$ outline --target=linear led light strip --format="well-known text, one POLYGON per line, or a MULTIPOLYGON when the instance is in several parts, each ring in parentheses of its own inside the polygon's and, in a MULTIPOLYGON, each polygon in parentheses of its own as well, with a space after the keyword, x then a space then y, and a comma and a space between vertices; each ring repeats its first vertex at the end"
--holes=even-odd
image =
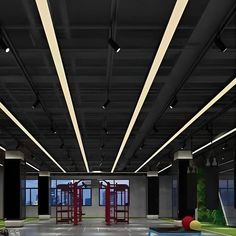
POLYGON ((47 151, 33 136, 26 128, 22 125, 10 111, 0 102, 0 108, 15 124, 30 138, 44 153, 50 158, 48 159, 52 160, 65 174, 66 172, 57 162, 47 151))
POLYGON ((217 166, 221 166, 226 165, 230 163, 234 162, 234 160, 230 160, 223 163, 221 163, 217 166))
POLYGON ((159 171, 158 170, 158 174, 170 168, 171 166, 172 168, 172 164, 169 165, 159 171))
MULTIPOLYGON (((159 153, 167 146, 184 131, 194 122, 202 115, 213 105, 230 90, 236 85, 236 78, 235 78, 220 92, 209 102, 195 115, 178 131, 166 142, 148 159, 135 171, 135 173, 139 171, 142 168, 149 162, 159 153)), ((220 138, 220 137, 216 139, 216 140, 220 138)))
POLYGON ((26 161, 26 165, 27 165, 35 170, 39 172, 40 170, 31 164, 27 162, 26 161))
POLYGON ((65 72, 60 53, 56 36, 51 16, 47 0, 35 0, 37 5, 37 6, 43 26, 47 39, 49 46, 54 62, 57 72, 59 79, 63 92, 66 102, 68 109, 72 122, 75 132, 80 148, 83 159, 87 172, 89 172, 89 168, 84 148, 76 116, 69 88, 66 77, 65 72))
MULTIPOLYGON (((40 170, 34 166, 27 162, 26 161, 26 165, 27 165, 39 172, 40 170)), ((4 151, 5 153, 6 151, 6 149, 4 147, 0 146, 0 149, 4 151)), ((0 164, 1 167, 3 167, 3 164, 0 164)))
MULTIPOLYGON (((30 167, 39 172, 40 170, 34 166, 27 162, 26 161, 26 165, 30 166, 30 167)), ((3 164, 0 164, 1 167, 3 167, 3 164)))
POLYGON ((174 9, 172 13, 167 26, 160 44, 156 54, 150 70, 143 88, 140 96, 137 103, 131 119, 129 125, 127 129, 121 145, 113 166, 111 172, 113 173, 120 158, 123 150, 129 137, 138 116, 141 110, 145 100, 148 94, 152 84, 158 71, 162 61, 168 48, 174 34, 186 7, 188 2, 188 0, 178 0, 175 5, 174 9))
POLYGON ((4 147, 0 146, 0 149, 4 151, 6 151, 6 149, 4 147))
POLYGON ((193 155, 199 152, 209 146, 224 138, 233 133, 236 132, 236 128, 235 128, 231 130, 217 138, 201 147, 196 150, 192 152, 193 155))

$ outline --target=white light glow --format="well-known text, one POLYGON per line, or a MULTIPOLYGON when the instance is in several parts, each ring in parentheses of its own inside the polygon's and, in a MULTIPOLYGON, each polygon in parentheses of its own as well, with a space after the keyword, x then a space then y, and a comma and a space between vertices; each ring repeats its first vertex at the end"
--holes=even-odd
POLYGON ((209 146, 228 136, 233 133, 236 132, 236 128, 235 128, 231 130, 218 137, 212 141, 208 143, 203 146, 192 152, 193 155, 199 152, 209 146))
POLYGON ((178 25, 186 7, 189 0, 177 0, 174 8, 165 31, 158 49, 154 59, 148 75, 137 103, 131 119, 122 142, 114 163, 111 172, 113 173, 121 156, 121 155, 126 144, 140 112, 147 96, 154 80, 161 64, 164 57, 171 41, 178 25))
POLYGON ((66 172, 57 162, 48 152, 33 136, 26 128, 22 125, 10 111, 0 102, 0 108, 15 124, 30 138, 44 153, 50 158, 48 159, 52 160, 65 174, 66 172))
POLYGON ((164 171, 170 168, 171 166, 172 168, 172 164, 170 164, 170 165, 164 168, 159 171, 158 170, 158 174, 159 174, 164 171))
POLYGON ((26 165, 27 165, 35 170, 39 172, 40 170, 34 166, 27 162, 26 161, 26 165))
MULTIPOLYGON (((209 102, 198 112, 181 128, 167 141, 153 154, 152 153, 151 157, 146 160, 135 172, 137 172, 141 169, 149 162, 159 153, 175 139, 183 132, 193 123, 200 117, 210 108, 221 98, 236 85, 236 78, 235 78, 222 90, 209 102)), ((220 137, 215 140, 211 142, 214 142, 218 141, 220 137)), ((226 134, 225 134, 221 136, 224 136, 224 138, 226 134)))
POLYGON ((47 0, 35 0, 40 16, 43 26, 47 39, 52 56, 56 69, 58 76, 62 89, 67 106, 71 119, 77 139, 80 149, 82 156, 87 172, 89 172, 89 168, 84 148, 76 116, 71 96, 66 76, 61 56, 56 36, 51 16, 47 0))
POLYGON ((6 151, 6 149, 4 147, 0 146, 0 149, 4 151, 5 153, 6 151))

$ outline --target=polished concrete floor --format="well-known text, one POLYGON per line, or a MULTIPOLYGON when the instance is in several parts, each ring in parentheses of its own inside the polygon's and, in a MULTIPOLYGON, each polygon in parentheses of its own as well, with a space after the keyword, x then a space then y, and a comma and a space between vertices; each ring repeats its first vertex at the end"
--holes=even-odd
MULTIPOLYGON (((148 227, 166 227, 172 224, 167 222, 161 221, 156 221, 152 220, 140 219, 131 220, 129 225, 125 224, 121 224, 106 226, 102 220, 87 220, 85 219, 80 225, 76 226, 69 225, 63 224, 55 224, 55 220, 47 221, 34 222, 26 224, 24 228, 20 229, 10 229, 10 236, 61 236, 59 235, 66 236, 73 236, 77 235, 84 236, 146 236, 148 232, 148 227)), ((218 234, 204 233, 201 235, 211 236, 218 234)))

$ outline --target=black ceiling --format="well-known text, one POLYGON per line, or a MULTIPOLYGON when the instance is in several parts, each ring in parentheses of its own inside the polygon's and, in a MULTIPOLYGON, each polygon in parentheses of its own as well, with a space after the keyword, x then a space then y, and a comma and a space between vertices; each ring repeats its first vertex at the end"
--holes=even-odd
MULTIPOLYGON (((127 1, 115 0, 50 0, 50 8, 61 53, 89 164, 91 170, 110 171, 118 151, 166 26, 176 1, 172 0, 131 0, 127 1), (117 54, 110 48, 107 42, 112 24, 113 33, 122 50, 117 54), (106 110, 100 108, 109 97, 111 101, 106 110), (103 127, 109 130, 109 135, 105 134, 103 127)), ((172 135, 229 82, 236 77, 236 18, 235 14, 236 4, 235 0, 190 0, 172 41, 163 61, 116 169, 120 171, 134 171, 172 135), (224 53, 221 52, 213 42, 218 34, 229 49, 224 53), (169 104, 175 97, 178 101, 174 109, 169 109, 169 104)), ((5 39, 11 46, 11 53, 0 52, 0 99, 15 115, 21 122, 63 167, 67 171, 85 171, 80 151, 71 122, 36 5, 34 0, 1 0, 0 22, 5 39), (41 104, 32 110, 33 104, 38 97, 41 104), (52 133, 51 128, 56 130, 57 134, 52 133)), ((194 150, 209 141, 211 137, 236 127, 236 88, 233 88, 205 114, 155 158, 146 168, 155 168, 157 162, 161 162, 158 168, 172 161, 173 153, 186 143, 186 147, 194 150)), ((19 149, 25 152, 28 161, 43 170, 59 171, 55 164, 48 159, 44 154, 2 111, 0 117, 0 143, 8 149, 19 149)), ((229 150, 235 148, 234 142, 229 141, 229 150)))

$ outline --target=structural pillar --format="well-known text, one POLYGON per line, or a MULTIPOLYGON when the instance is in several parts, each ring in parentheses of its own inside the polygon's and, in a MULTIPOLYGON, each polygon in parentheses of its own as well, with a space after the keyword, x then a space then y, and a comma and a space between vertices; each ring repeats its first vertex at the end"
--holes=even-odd
POLYGON ((197 177, 195 173, 188 172, 189 168, 189 160, 178 160, 179 169, 178 194, 179 192, 178 200, 179 204, 178 205, 178 218, 181 219, 185 216, 189 215, 194 217, 195 213, 195 209, 197 208, 197 177))
POLYGON ((50 174, 49 172, 41 171, 39 172, 38 183, 38 211, 39 219, 42 220, 50 219, 50 174))
POLYGON ((147 179, 147 184, 148 188, 147 195, 147 218, 150 219, 158 219, 159 215, 159 177, 157 176, 148 176, 147 179))
POLYGON ((4 209, 5 227, 20 227, 24 226, 25 212, 25 167, 24 154, 19 151, 5 151, 4 170, 4 209))

